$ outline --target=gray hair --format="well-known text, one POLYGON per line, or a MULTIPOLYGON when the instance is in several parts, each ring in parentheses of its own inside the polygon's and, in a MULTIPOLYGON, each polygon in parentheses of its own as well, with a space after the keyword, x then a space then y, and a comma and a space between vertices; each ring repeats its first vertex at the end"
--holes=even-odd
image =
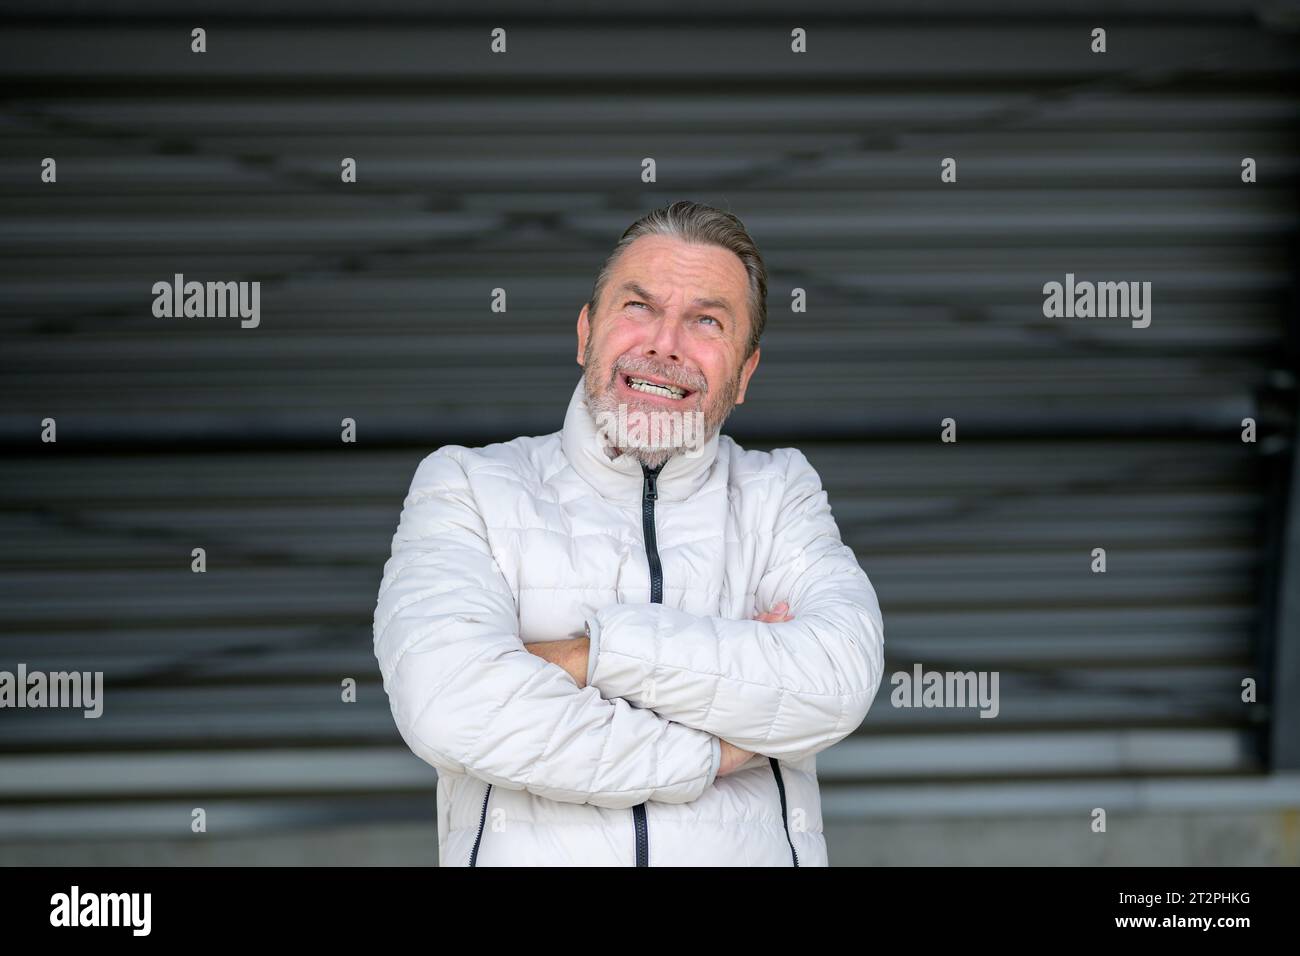
POLYGON ((748 274, 750 330, 746 353, 746 359, 757 349, 766 321, 767 271, 759 251, 739 218, 729 212, 706 205, 689 201, 679 201, 649 213, 628 227, 608 257, 597 276, 589 303, 589 317, 594 318, 600 296, 609 279, 615 264, 627 246, 640 237, 648 235, 666 236, 698 244, 710 244, 729 250, 740 258, 748 274))

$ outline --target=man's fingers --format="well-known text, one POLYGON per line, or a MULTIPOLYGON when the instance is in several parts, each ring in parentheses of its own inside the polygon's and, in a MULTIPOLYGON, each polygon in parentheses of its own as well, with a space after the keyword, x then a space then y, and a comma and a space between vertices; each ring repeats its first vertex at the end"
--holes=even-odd
POLYGON ((781 601, 772 610, 755 616, 753 619, 763 623, 782 623, 793 619, 793 615, 787 613, 789 606, 787 601, 781 601))

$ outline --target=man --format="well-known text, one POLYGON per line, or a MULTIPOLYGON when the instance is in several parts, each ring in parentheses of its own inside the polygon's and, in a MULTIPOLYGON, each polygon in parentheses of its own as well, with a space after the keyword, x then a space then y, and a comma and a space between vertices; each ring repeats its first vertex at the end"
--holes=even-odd
POLYGON ((610 255, 577 319, 577 361, 584 369, 559 432, 475 448, 444 446, 420 462, 407 495, 380 586, 374 622, 375 649, 397 727, 413 752, 436 768, 441 865, 828 866, 814 756, 851 733, 867 714, 883 673, 883 621, 874 588, 839 534, 817 473, 795 448, 748 452, 718 431, 757 368, 766 309, 766 270, 740 220, 708 206, 679 201, 632 224, 610 255))

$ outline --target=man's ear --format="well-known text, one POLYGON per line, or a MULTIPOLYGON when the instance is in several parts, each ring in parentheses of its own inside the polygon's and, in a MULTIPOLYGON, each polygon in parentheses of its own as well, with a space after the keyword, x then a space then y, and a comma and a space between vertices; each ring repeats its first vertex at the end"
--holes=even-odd
POLYGON ((743 363, 738 392, 735 404, 742 404, 744 400, 746 389, 749 381, 759 362, 761 349, 756 348, 753 354, 743 363))
POLYGON ((588 314, 588 304, 584 304, 579 314, 577 322, 577 347, 576 362, 581 366, 585 365, 583 359, 585 352, 588 338, 590 334, 590 324, 588 314))

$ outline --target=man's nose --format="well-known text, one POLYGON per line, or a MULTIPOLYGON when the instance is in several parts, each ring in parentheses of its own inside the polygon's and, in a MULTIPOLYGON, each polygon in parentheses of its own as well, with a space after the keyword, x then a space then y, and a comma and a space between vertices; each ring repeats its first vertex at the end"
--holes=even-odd
POLYGON ((652 336, 643 349, 643 354, 649 357, 653 357, 676 364, 682 361, 680 344, 679 340, 680 324, 670 317, 664 316, 657 321, 652 336))

